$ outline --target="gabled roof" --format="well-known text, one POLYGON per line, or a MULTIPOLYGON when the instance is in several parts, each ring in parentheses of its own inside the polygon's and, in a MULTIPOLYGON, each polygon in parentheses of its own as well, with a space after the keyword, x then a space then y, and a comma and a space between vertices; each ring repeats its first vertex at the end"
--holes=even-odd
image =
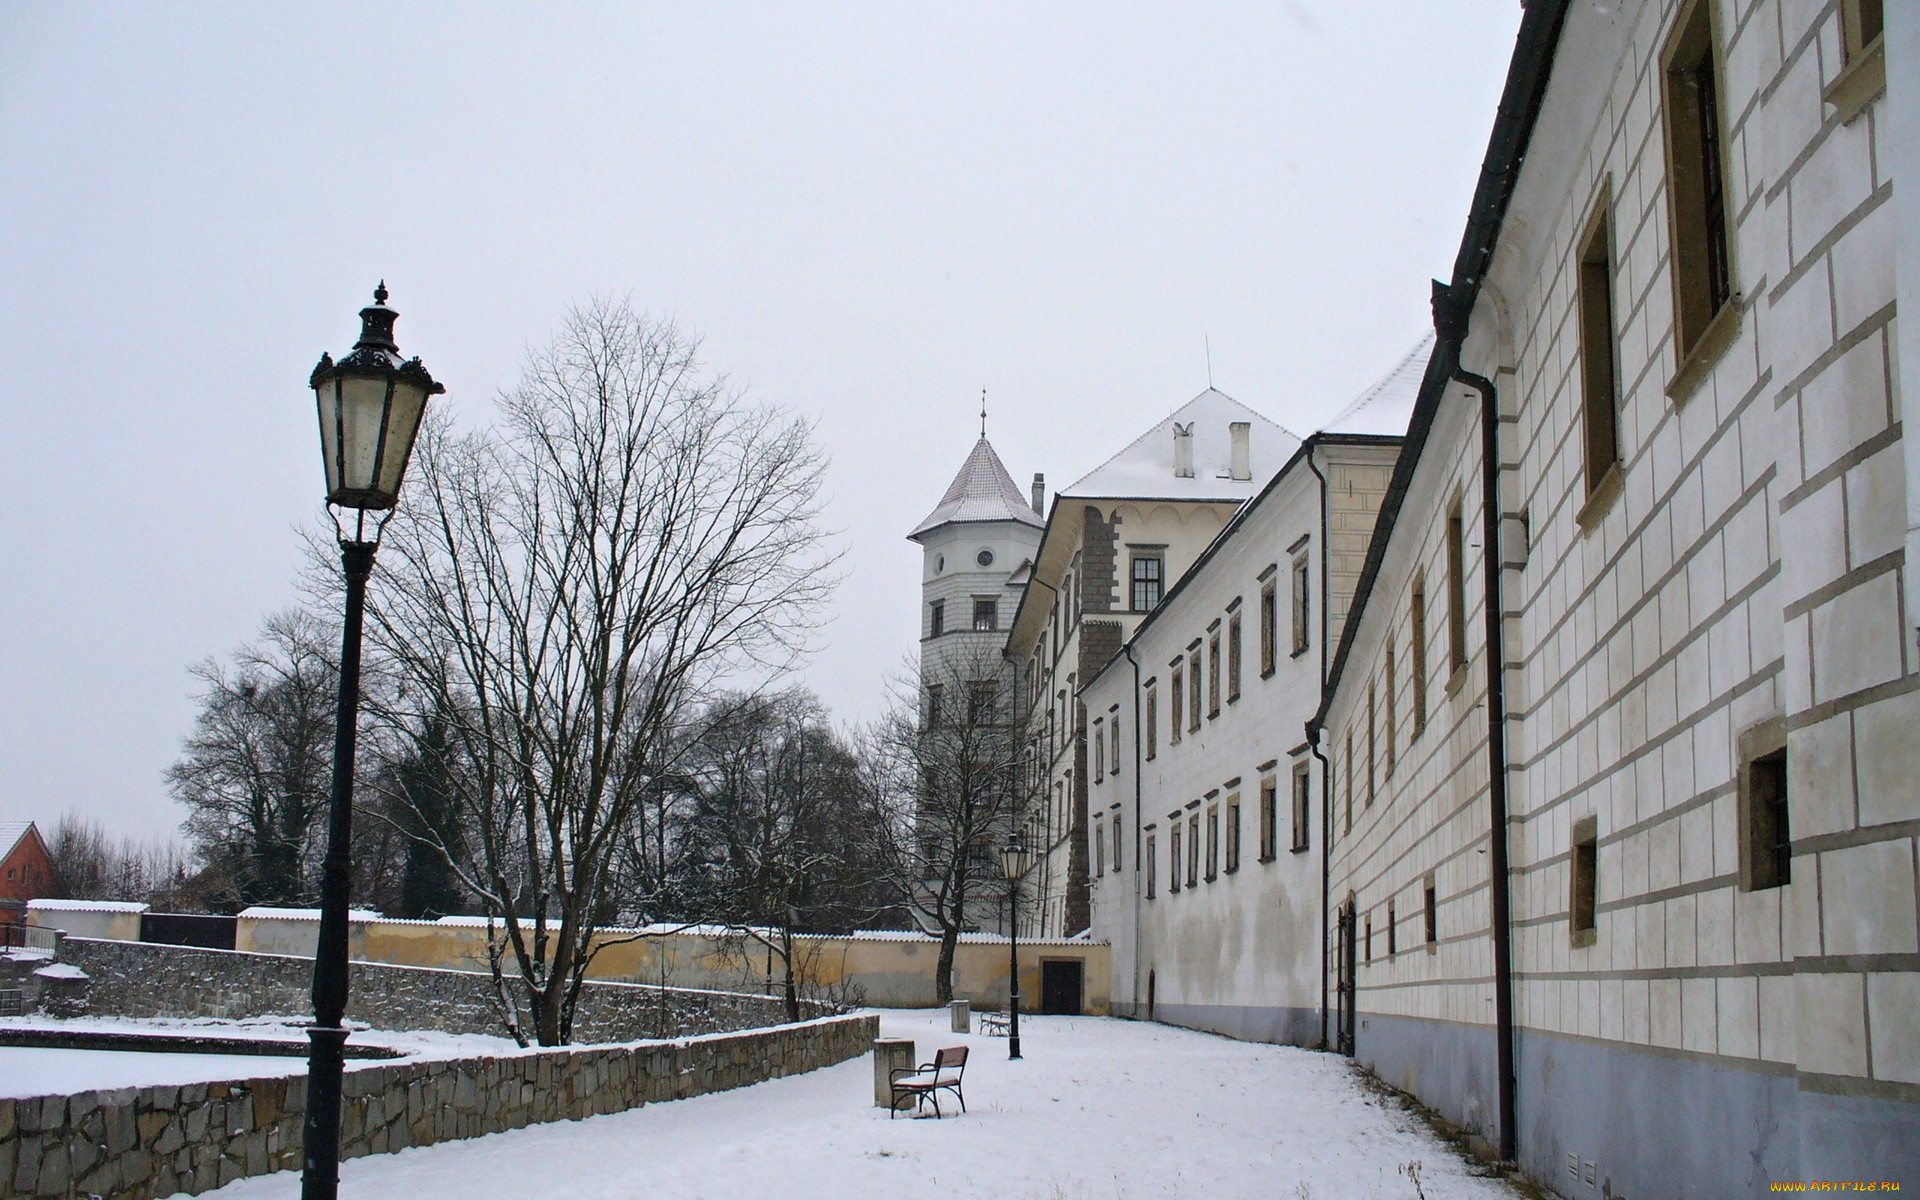
POLYGON ((982 436, 949 486, 940 503, 907 537, 914 540, 942 525, 960 522, 1016 521, 1038 528, 1045 526, 1043 521, 1014 482, 986 437, 982 436))
POLYGON ((1209 387, 1060 494, 1088 498, 1151 498, 1238 501, 1250 498, 1280 469, 1300 444, 1300 439, 1286 429, 1216 389, 1209 387), (1250 425, 1250 479, 1236 481, 1230 477, 1230 423, 1245 422, 1250 425), (1174 424, 1192 425, 1194 474, 1189 478, 1174 475, 1174 424))
POLYGON ((1436 339, 1431 330, 1389 373, 1357 398, 1323 427, 1322 432, 1372 434, 1403 436, 1407 431, 1423 378, 1427 361, 1431 357, 1436 339))
POLYGON ((9 857, 29 832, 35 830, 34 822, 0 822, 0 860, 9 857))

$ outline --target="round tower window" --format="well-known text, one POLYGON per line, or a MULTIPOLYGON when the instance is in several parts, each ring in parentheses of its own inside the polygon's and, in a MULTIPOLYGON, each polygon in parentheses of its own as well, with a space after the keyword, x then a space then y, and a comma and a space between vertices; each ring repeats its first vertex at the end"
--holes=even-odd
POLYGON ((994 555, 992 551, 988 549, 982 549, 977 553, 976 560, 979 566, 984 567, 990 567, 994 561, 994 555))

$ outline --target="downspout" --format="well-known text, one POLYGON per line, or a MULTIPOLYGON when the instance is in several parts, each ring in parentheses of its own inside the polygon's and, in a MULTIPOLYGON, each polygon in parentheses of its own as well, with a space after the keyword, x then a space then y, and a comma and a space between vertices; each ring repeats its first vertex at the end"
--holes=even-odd
MULTIPOLYGON (((1320 763, 1322 783, 1321 915, 1320 938, 1321 960, 1321 1044, 1324 1049, 1329 1043, 1331 955, 1331 886, 1330 873, 1332 821, 1332 779, 1329 761, 1321 751, 1319 741, 1321 728, 1317 718, 1307 724, 1307 737, 1311 754, 1320 763)), ((1329 560, 1328 533, 1330 526, 1329 480, 1316 463, 1317 445, 1309 448, 1305 458, 1306 464, 1319 481, 1321 533, 1319 540, 1321 601, 1320 608, 1320 708, 1324 709, 1327 699, 1328 650, 1330 591, 1326 584, 1329 560)))
POLYGON ((1135 800, 1133 816, 1134 870, 1134 922, 1132 937, 1134 947, 1132 1005, 1137 1018, 1140 1004, 1142 900, 1144 873, 1141 857, 1143 846, 1142 815, 1143 799, 1140 699, 1140 666, 1135 656, 1130 638, 1122 647, 1132 667, 1133 679, 1132 705, 1132 742, 1134 765, 1133 771, 1135 800))
POLYGON ((1501 514, 1497 391, 1490 379, 1459 367, 1456 342, 1453 380, 1479 391, 1481 402, 1481 455, 1486 634, 1488 666, 1487 699, 1491 861, 1490 865, 1498 1069, 1497 1083, 1500 1120, 1499 1158, 1511 1162, 1517 1157, 1517 1119, 1510 893, 1508 774, 1504 680, 1506 665, 1499 537, 1501 514))

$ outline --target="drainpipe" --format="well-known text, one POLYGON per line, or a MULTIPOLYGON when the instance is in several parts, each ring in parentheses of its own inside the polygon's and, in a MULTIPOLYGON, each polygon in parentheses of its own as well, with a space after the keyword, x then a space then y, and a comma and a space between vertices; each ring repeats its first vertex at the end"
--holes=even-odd
POLYGON ((1330 1010, 1331 948, 1330 925, 1331 903, 1330 872, 1332 821, 1332 781, 1330 763, 1320 748, 1321 725, 1316 721, 1307 723, 1307 736, 1310 753, 1320 763, 1322 783, 1322 844, 1321 855, 1322 877, 1322 920, 1320 933, 1321 953, 1321 1035, 1320 1048, 1324 1050, 1330 1046, 1330 1010))
MULTIPOLYGON (((1329 1044, 1329 1019, 1331 960, 1331 887, 1330 874, 1332 819, 1332 779, 1329 761, 1321 751, 1319 741, 1321 729, 1316 720, 1307 725, 1307 737, 1311 753, 1321 766, 1322 790, 1322 901, 1320 939, 1321 944, 1322 1048, 1329 1044)), ((1328 532, 1330 528, 1330 502, 1328 478, 1317 465, 1317 448, 1317 444, 1308 450, 1304 460, 1319 482, 1321 534, 1319 539, 1321 592, 1319 653, 1320 707, 1323 711, 1327 698, 1327 687, 1330 590, 1327 585, 1329 561, 1328 532)))
POLYGON ((1497 1037, 1500 1158, 1511 1163, 1517 1156, 1517 1119, 1510 898, 1508 763, 1506 750, 1505 659, 1502 595, 1502 565, 1499 546, 1501 507, 1497 392, 1492 380, 1459 367, 1457 357, 1451 379, 1476 390, 1481 398, 1483 545, 1488 676, 1487 687, 1492 919, 1497 1037))
POLYGON ((1132 934, 1134 948, 1132 1003, 1137 1018, 1140 1004, 1141 931, 1144 869, 1141 859, 1143 846, 1142 817, 1143 798, 1140 701, 1140 668, 1130 638, 1122 647, 1132 667, 1133 680, 1132 703, 1132 748, 1135 801, 1133 816, 1134 906, 1134 925, 1132 934))

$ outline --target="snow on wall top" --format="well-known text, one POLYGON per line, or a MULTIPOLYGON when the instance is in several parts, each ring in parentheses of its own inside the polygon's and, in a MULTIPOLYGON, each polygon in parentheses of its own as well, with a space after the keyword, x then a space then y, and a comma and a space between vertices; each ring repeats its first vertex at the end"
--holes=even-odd
POLYGON ((986 437, 982 436, 950 484, 940 503, 908 536, 911 540, 942 525, 958 522, 1016 521, 1038 528, 1045 523, 1014 482, 986 437))
MULTIPOLYGON (((237 916, 249 918, 258 918, 319 921, 321 914, 319 909, 252 906, 241 911, 237 916)), ((383 920, 382 913, 364 910, 348 910, 348 919, 355 921, 383 920)))
POLYGON ((1323 427, 1321 432, 1402 436, 1406 434, 1427 364, 1434 348, 1435 336, 1430 331, 1388 374, 1363 393, 1323 427))
POLYGON ((1255 495, 1288 460, 1301 443, 1299 438, 1281 426, 1210 386, 1060 494, 1084 497, 1124 497, 1243 501, 1255 495), (1250 478, 1238 481, 1230 477, 1230 425, 1238 421, 1250 424, 1250 478), (1191 425, 1193 474, 1189 477, 1176 476, 1174 425, 1191 425))
POLYGON ((147 903, 52 899, 34 899, 27 902, 28 910, 36 912, 92 912, 145 913, 151 908, 147 903))

